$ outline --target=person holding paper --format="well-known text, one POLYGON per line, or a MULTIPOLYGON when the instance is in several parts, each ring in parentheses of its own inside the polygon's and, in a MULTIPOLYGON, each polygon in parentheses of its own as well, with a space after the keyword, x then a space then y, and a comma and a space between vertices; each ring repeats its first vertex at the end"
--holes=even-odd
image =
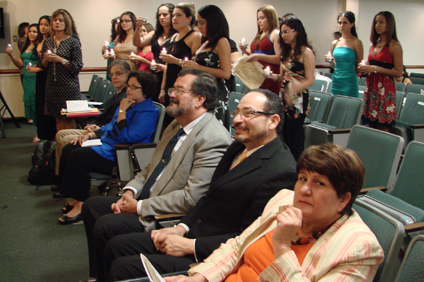
MULTIPOLYGON (((130 66, 126 61, 117 59, 115 60, 109 65, 108 72, 110 74, 112 83, 118 92, 104 104, 104 109, 101 114, 93 120, 91 124, 86 125, 83 130, 79 129, 64 129, 57 132, 55 140, 56 144, 55 152, 56 156, 56 175, 59 175, 59 166, 61 153, 64 146, 72 141, 76 138, 85 138, 82 136, 92 132, 96 133, 96 136, 100 138, 102 133, 101 131, 101 127, 109 123, 115 114, 116 110, 119 106, 122 99, 126 97, 127 93, 126 89, 126 85, 130 71, 130 66)), ((61 194, 55 194, 54 198, 60 198, 61 194)), ((52 191, 59 191, 59 188, 53 188, 52 191)))
POLYGON ((58 219, 60 224, 70 224, 81 220, 81 207, 84 201, 88 198, 88 194, 90 187, 90 172, 97 172, 105 174, 111 173, 116 161, 116 156, 115 145, 125 143, 140 143, 151 142, 155 131, 158 117, 158 110, 151 100, 150 96, 154 91, 156 80, 155 76, 150 73, 137 71, 130 73, 127 83, 127 97, 121 100, 120 106, 116 111, 110 123, 106 124, 98 130, 82 136, 67 145, 63 148, 59 166, 59 187, 62 194, 75 200, 64 206, 62 217, 58 219), (81 147, 87 139, 100 138, 102 145, 93 147, 81 147))
POLYGON ((261 216, 239 236, 229 240, 218 249, 202 263, 190 269, 188 273, 191 277, 177 276, 164 278, 166 282, 269 281, 372 281, 385 255, 376 237, 352 208, 355 199, 362 187, 365 172, 363 164, 355 152, 332 143, 309 147, 301 154, 296 168, 298 176, 294 191, 282 190, 268 202, 261 216))

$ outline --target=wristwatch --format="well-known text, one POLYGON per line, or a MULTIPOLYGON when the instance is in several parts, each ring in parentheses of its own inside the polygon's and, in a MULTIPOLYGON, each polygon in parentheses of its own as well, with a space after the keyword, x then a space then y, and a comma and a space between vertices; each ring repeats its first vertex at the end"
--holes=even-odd
POLYGON ((66 59, 63 59, 62 62, 63 65, 66 65, 67 61, 66 59))
POLYGON ((126 113, 126 111, 124 110, 119 110, 119 113, 126 113))

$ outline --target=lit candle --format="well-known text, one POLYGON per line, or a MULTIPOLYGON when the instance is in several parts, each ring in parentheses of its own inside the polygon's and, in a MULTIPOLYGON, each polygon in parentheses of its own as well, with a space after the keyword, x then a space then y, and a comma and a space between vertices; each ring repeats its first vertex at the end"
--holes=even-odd
POLYGON ((130 56, 130 57, 134 57, 135 56, 134 52, 131 51, 130 56))
POLYGON ((365 66, 366 65, 366 61, 365 60, 361 60, 363 61, 359 64, 362 66, 365 66))
POLYGON ((187 61, 188 61, 188 58, 186 56, 184 60, 187 61))
POLYGON ((161 50, 160 54, 162 55, 166 55, 167 53, 167 51, 165 47, 161 50))
POLYGON ((47 49, 47 51, 45 51, 49 54, 52 53, 51 50, 47 49))
POLYGON ((106 49, 104 53, 104 56, 108 57, 109 55, 109 51, 106 49))
POLYGON ((109 56, 114 57, 115 57, 115 53, 113 49, 112 48, 109 52, 109 56))
POLYGON ((246 41, 246 39, 244 38, 242 38, 241 43, 243 46, 247 46, 246 41))
POLYGON ((106 48, 107 48, 109 44, 109 43, 106 39, 104 45, 106 48))
POLYGON ((156 64, 154 58, 151 63, 150 68, 152 71, 156 71, 157 69, 156 64))
POLYGON ((267 66, 264 71, 265 76, 268 77, 269 77, 271 73, 270 74, 271 71, 269 66, 267 66))
POLYGON ((332 62, 333 58, 332 57, 332 53, 330 50, 327 55, 327 60, 330 62, 332 62))
POLYGON ((32 67, 32 63, 30 62, 29 61, 27 66, 30 68, 32 67))
POLYGON ((13 48, 11 44, 9 42, 8 47, 10 50, 13 50, 13 48))

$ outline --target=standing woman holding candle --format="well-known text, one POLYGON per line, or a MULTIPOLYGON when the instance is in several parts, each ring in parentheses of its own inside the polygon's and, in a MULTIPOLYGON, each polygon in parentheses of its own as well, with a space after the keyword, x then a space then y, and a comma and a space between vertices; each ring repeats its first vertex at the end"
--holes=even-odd
MULTIPOLYGON (((105 44, 102 47, 101 52, 104 57, 107 61, 107 69, 109 69, 109 66, 111 62, 111 60, 108 60, 108 56, 109 50, 113 49, 114 47, 115 40, 118 35, 117 30, 119 23, 119 17, 115 17, 115 18, 111 20, 111 31, 110 42, 106 41, 105 40, 105 44), (104 55, 107 50, 106 56, 104 55)), ((110 78, 109 72, 106 72, 106 79, 107 79, 111 81, 111 76, 110 78)))
MULTIPOLYGON (((36 50, 38 34, 38 24, 31 24, 28 29, 28 34, 25 42, 21 51, 21 55, 17 60, 14 56, 11 48, 7 47, 6 52, 10 57, 15 66, 19 68, 23 68, 23 81, 22 83, 24 92, 23 96, 23 100, 25 108, 25 116, 29 123, 34 123, 36 126, 36 118, 35 95, 36 79, 36 75, 28 72, 28 68, 30 68, 38 63, 38 58, 36 50)), ((33 142, 38 142, 39 140, 37 136, 33 137, 33 142)))
MULTIPOLYGON (((274 74, 278 74, 280 70, 279 66, 280 60, 280 47, 278 27, 278 18, 277 13, 274 7, 270 5, 264 5, 257 10, 257 21, 258 31, 249 48, 242 41, 239 45, 242 54, 250 55, 248 61, 257 61, 262 64, 264 69, 268 67, 274 74)), ((280 88, 280 84, 267 77, 260 88, 269 90, 278 95, 280 88)))
POLYGON ((79 80, 78 75, 83 65, 81 47, 79 40, 72 36, 72 21, 68 13, 61 9, 57 9, 52 15, 51 30, 51 36, 45 39, 42 50, 42 66, 47 70, 46 91, 46 110, 56 118, 56 127, 57 131, 64 129, 72 129, 76 128, 75 120, 67 118, 61 115, 61 109, 66 107, 66 100, 80 100, 80 95, 79 80))
POLYGON ((370 40, 371 44, 367 64, 361 65, 360 70, 362 73, 367 74, 364 95, 364 102, 363 117, 364 121, 369 123, 370 127, 386 131, 395 123, 396 115, 396 94, 395 77, 401 76, 403 68, 402 48, 398 40, 396 30, 395 19, 392 13, 387 11, 382 11, 375 16, 372 24, 370 40))
POLYGON ((106 58, 110 60, 119 59, 125 60, 130 66, 132 71, 138 70, 138 66, 134 62, 130 60, 129 56, 133 53, 138 55, 138 49, 133 43, 133 38, 135 33, 136 17, 132 12, 127 11, 120 16, 119 23, 117 31, 118 35, 115 40, 113 52, 106 58))
POLYGON ((213 75, 217 78, 218 86, 218 98, 219 106, 216 110, 215 114, 218 119, 223 123, 226 128, 229 128, 228 119, 226 116, 228 106, 227 102, 228 98, 228 91, 225 80, 229 79, 231 75, 231 50, 229 40, 229 30, 228 23, 224 14, 220 8, 214 5, 207 5, 200 8, 197 16, 198 22, 197 26, 202 35, 202 44, 194 54, 193 60, 183 61, 182 68, 193 68, 206 71, 213 75))
POLYGON ((271 76, 274 80, 283 82, 282 89, 285 114, 283 129, 283 139, 297 161, 303 150, 303 127, 304 121, 310 110, 308 88, 313 84, 314 80, 315 58, 313 49, 308 40, 306 32, 302 23, 298 18, 289 18, 282 22, 280 29, 281 61, 281 69, 280 74, 271 76))
POLYGON ((334 68, 334 73, 332 79, 332 93, 336 95, 337 94, 354 97, 358 97, 359 87, 357 73, 359 71, 358 67, 362 60, 363 56, 363 46, 361 41, 357 37, 355 22, 355 14, 349 11, 339 13, 337 20, 339 28, 342 35, 339 39, 335 40, 332 45, 333 49, 333 56, 329 54, 325 56, 325 61, 330 63, 334 68))
MULTIPOLYGON (((131 60, 140 66, 138 70, 142 71, 146 71, 150 72, 150 68, 153 60, 154 60, 154 57, 152 52, 151 45, 147 45, 147 46, 142 47, 139 53, 130 56, 130 60, 131 60)), ((154 31, 154 30, 153 26, 149 23, 145 23, 141 28, 141 35, 146 36, 149 32, 154 31)), ((137 36, 133 37, 136 38, 137 36)), ((136 31, 137 33, 137 28, 136 31)))
MULTIPOLYGON (((164 3, 159 6, 156 15, 156 25, 155 30, 147 33, 147 35, 142 35, 141 37, 135 36, 133 39, 133 44, 141 48, 146 46, 151 45, 151 49, 154 57, 154 62, 152 67, 151 65, 151 71, 155 73, 157 77, 158 81, 157 88, 157 93, 151 97, 153 101, 159 102, 158 98, 161 87, 165 65, 163 61, 159 57, 161 52, 165 47, 165 51, 170 45, 170 41, 169 40, 174 33, 175 35, 176 31, 172 25, 172 14, 174 9, 174 5, 170 3, 164 3)), ((144 23, 142 18, 138 18, 136 26, 136 34, 139 34, 140 30, 141 30, 144 23)))
POLYGON ((37 128, 38 138, 45 140, 54 140, 56 133, 56 122, 55 118, 46 112, 46 81, 47 75, 42 66, 42 47, 46 38, 50 36, 51 28, 50 29, 51 16, 45 15, 39 19, 38 26, 39 27, 38 42, 36 49, 39 60, 38 64, 28 69, 28 73, 36 73, 36 83, 35 102, 36 106, 37 128))

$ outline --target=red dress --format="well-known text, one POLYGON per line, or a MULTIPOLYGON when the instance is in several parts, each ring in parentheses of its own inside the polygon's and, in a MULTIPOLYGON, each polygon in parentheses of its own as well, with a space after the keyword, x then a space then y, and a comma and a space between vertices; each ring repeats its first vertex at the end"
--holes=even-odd
MULTIPOLYGON (((252 53, 255 53, 269 55, 275 55, 274 47, 272 42, 270 39, 270 35, 266 36, 268 37, 265 37, 259 42, 258 49, 256 49, 256 44, 257 40, 253 41, 251 45, 251 49, 252 53)), ((271 79, 266 78, 262 85, 259 87, 262 89, 267 89, 273 92, 278 95, 279 94, 280 86, 279 82, 275 82, 271 79)), ((271 71, 275 74, 279 74, 280 72, 280 68, 279 64, 277 65, 262 61, 263 60, 258 60, 259 63, 262 64, 264 69, 268 66, 269 66, 271 71)))
MULTIPOLYGON (((370 73, 366 79, 366 84, 364 92, 364 104, 363 115, 365 120, 369 122, 376 122, 381 124, 390 125, 394 124, 396 117, 396 89, 394 77, 387 76, 380 73, 370 73)), ((393 69, 394 65, 394 60, 392 55, 387 44, 382 50, 375 54, 374 51, 375 45, 372 49, 368 57, 369 64, 378 66, 389 69, 393 69)))
MULTIPOLYGON (((145 54, 144 55, 142 51, 140 51, 138 55, 142 57, 151 62, 153 62, 152 61, 154 57, 152 51, 150 51, 145 54)), ((139 70, 141 71, 145 71, 150 72, 150 67, 147 65, 143 63, 140 63, 139 70)))

